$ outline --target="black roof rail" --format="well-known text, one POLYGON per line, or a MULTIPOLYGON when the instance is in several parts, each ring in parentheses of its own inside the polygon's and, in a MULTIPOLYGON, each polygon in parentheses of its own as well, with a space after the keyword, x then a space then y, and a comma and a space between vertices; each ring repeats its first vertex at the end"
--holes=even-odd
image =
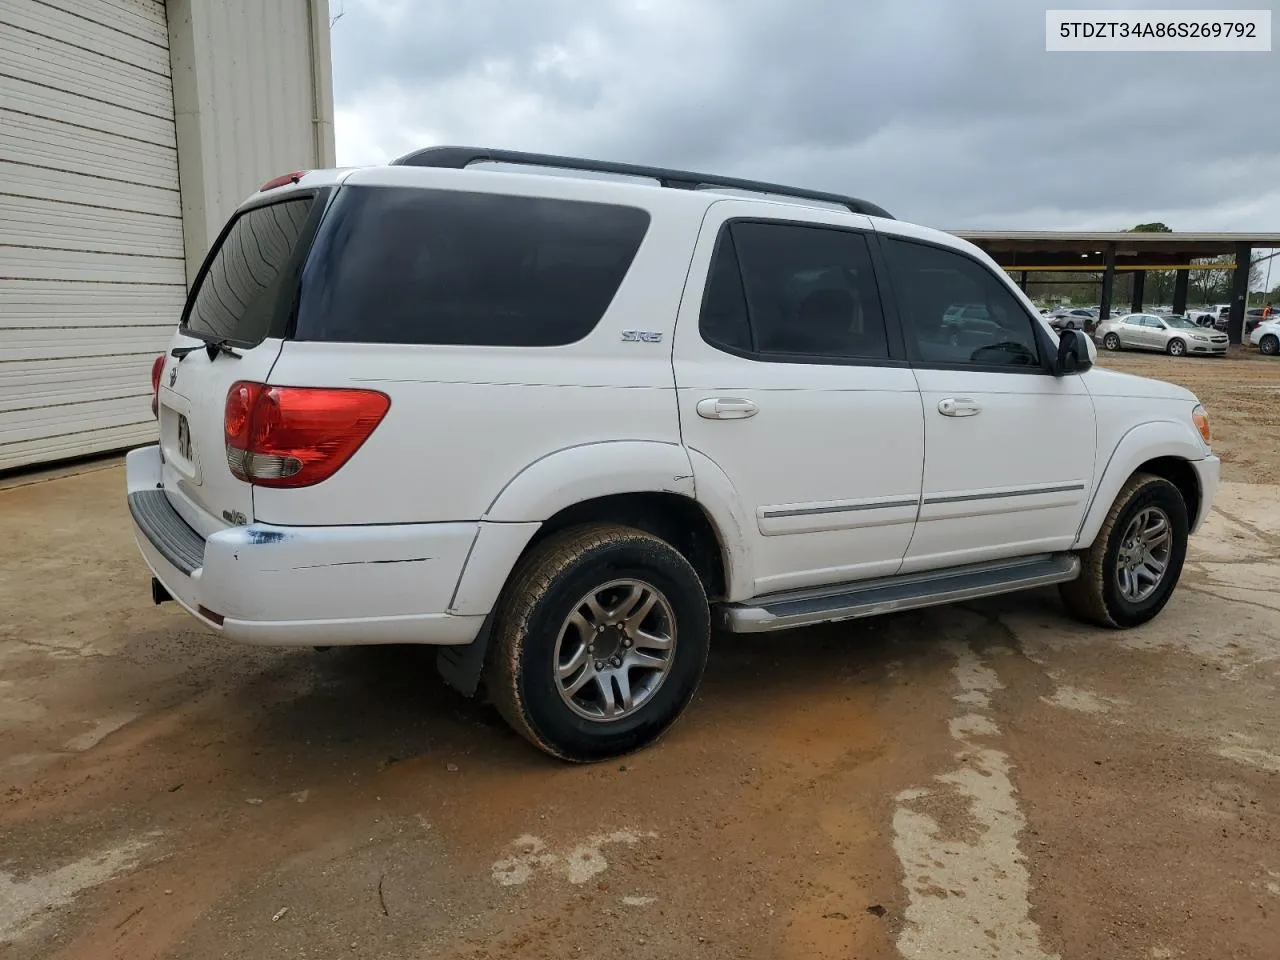
POLYGON ((493 162, 559 168, 588 172, 642 177, 657 180, 662 187, 693 190, 709 187, 717 187, 831 203, 842 206, 856 213, 888 219, 894 219, 887 211, 875 204, 848 196, 764 182, 702 174, 672 169, 508 150, 458 146, 434 146, 412 152, 392 161, 392 165, 401 165, 461 169, 478 162, 493 162))

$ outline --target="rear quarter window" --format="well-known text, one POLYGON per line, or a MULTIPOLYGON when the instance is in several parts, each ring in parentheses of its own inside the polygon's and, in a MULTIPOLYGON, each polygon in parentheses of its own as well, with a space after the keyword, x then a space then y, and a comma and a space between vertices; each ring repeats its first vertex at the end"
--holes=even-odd
POLYGON ((618 205, 454 191, 376 187, 346 187, 336 197, 307 263, 294 335, 297 340, 437 345, 560 346, 582 339, 596 326, 615 296, 645 236, 650 218, 646 210, 618 205))

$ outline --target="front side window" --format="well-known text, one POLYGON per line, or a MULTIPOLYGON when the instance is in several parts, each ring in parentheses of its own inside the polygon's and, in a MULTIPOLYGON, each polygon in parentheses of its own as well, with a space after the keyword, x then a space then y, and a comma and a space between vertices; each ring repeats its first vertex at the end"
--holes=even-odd
POLYGON ((637 208, 600 203, 444 190, 357 186, 343 188, 321 228, 305 271, 295 333, 298 340, 429 345, 560 346, 579 340, 591 332, 611 304, 647 232, 650 214, 637 208))
POLYGON ((926 363, 1028 368, 1041 366, 1040 352, 1031 317, 1006 286, 985 267, 965 255, 937 247, 895 238, 882 238, 882 244, 909 340, 914 339, 921 361, 926 363), (959 303, 982 306, 981 317, 965 316, 958 325, 954 320, 953 307, 959 303))

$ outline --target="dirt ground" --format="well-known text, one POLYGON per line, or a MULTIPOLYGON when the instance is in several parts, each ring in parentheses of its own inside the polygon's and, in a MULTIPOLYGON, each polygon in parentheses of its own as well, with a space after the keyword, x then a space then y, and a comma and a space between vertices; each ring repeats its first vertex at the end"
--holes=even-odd
POLYGON ((1065 620, 1053 590, 760 638, 717 638, 704 688, 686 716, 659 746, 616 763, 570 768, 536 754, 483 705, 459 698, 437 680, 429 653, 415 649, 283 651, 232 646, 202 632, 175 606, 150 604, 147 573, 130 539, 118 461, 6 481, 0 495, 0 958, 27 960, 262 958, 765 957, 1219 960, 1276 957, 1280 938, 1280 506, 1278 413, 1280 360, 1181 360, 1124 354, 1105 364, 1188 384, 1209 406, 1228 478, 1170 605, 1157 622, 1124 634, 1087 629, 1065 620))
POLYGON ((1226 358, 1192 357, 1177 359, 1149 352, 1100 352, 1099 361, 1107 367, 1138 375, 1173 381, 1191 390, 1203 401, 1210 415, 1215 451, 1222 458, 1224 479, 1253 483, 1280 483, 1280 363, 1277 358, 1262 356, 1256 348, 1236 346, 1226 358))

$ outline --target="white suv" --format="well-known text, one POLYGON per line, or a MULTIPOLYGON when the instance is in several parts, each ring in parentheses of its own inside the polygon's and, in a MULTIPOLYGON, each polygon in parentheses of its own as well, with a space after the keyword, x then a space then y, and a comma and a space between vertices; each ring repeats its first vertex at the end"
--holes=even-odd
POLYGON ((1095 346, 1081 333, 1056 334, 1001 269, 975 246, 948 234, 894 220, 877 206, 850 198, 675 171, 465 148, 431 148, 384 167, 287 175, 267 185, 231 218, 197 277, 170 350, 153 369, 160 443, 128 454, 128 502, 157 603, 173 598, 204 625, 235 640, 280 645, 436 643, 445 679, 469 695, 481 688, 519 732, 550 754, 578 762, 615 756, 655 740, 690 703, 704 671, 713 623, 727 633, 772 631, 1056 584, 1071 614, 1111 628, 1140 625, 1163 609, 1180 575, 1189 535, 1206 516, 1220 476, 1204 409, 1184 388, 1094 368, 1095 346), (558 168, 556 175, 465 169, 479 160, 558 168), (951 308, 979 304, 979 321, 951 308))

